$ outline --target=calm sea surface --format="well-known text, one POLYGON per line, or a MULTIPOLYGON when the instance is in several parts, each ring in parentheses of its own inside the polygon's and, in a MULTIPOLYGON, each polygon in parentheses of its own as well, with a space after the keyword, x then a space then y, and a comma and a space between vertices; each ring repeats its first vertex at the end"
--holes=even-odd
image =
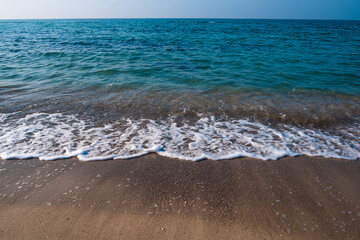
POLYGON ((190 160, 211 159, 219 160, 247 156, 265 159, 276 159, 285 156, 309 155, 353 159, 360 158, 360 21, 266 20, 175 19, 102 19, 96 20, 52 20, 0 21, 0 158, 38 158, 46 160, 76 156, 81 160, 127 159, 153 152, 166 156, 190 160))

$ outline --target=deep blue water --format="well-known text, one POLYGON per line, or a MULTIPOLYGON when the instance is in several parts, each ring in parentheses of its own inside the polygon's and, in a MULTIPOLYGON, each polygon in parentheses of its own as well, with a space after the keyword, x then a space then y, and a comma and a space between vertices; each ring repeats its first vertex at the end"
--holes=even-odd
MULTIPOLYGON (((193 124, 203 116, 216 118, 226 122, 246 119, 253 122, 264 124, 278 130, 285 124, 303 129, 331 130, 339 128, 346 131, 359 123, 360 111, 360 21, 269 20, 177 19, 102 19, 96 20, 34 20, 0 21, 0 113, 12 114, 12 121, 19 121, 28 115, 39 113, 73 115, 94 127, 111 124, 122 118, 128 118, 136 121, 142 119, 168 121, 172 117, 177 124, 189 121, 193 124)), ((122 130, 113 128, 120 134, 122 130)), ((13 122, 8 127, 17 125, 13 122)))

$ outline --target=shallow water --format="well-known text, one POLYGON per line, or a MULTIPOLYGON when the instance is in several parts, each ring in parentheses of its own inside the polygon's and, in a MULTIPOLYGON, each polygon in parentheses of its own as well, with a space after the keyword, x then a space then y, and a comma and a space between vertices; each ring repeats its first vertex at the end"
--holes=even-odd
POLYGON ((5 158, 30 158, 53 159, 75 156, 82 160, 129 158, 152 152, 172 157, 193 160, 208 158, 221 159, 249 156, 265 159, 276 159, 283 156, 308 155, 356 159, 360 156, 359 134, 360 100, 360 21, 247 20, 165 19, 139 20, 110 19, 106 20, 48 20, 0 21, 0 157, 5 158))

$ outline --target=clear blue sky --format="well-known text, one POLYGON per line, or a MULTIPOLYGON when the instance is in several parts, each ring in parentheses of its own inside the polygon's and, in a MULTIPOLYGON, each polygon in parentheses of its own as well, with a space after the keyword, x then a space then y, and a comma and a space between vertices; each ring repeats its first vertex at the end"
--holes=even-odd
POLYGON ((360 0, 0 0, 0 19, 9 19, 75 18, 270 18, 313 19, 345 19, 360 20, 360 0))

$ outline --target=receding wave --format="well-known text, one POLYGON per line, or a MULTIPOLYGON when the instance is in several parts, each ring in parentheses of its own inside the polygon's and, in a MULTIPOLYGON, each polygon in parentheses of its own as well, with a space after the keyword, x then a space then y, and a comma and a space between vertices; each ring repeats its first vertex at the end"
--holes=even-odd
POLYGON ((160 91, 152 90, 140 91, 127 89, 120 92, 112 93, 106 88, 103 93, 98 84, 91 87, 96 90, 83 93, 57 94, 44 95, 41 91, 42 98, 34 100, 32 95, 19 100, 15 99, 0 101, 0 112, 5 113, 17 112, 16 117, 23 117, 27 114, 39 112, 54 113, 59 112, 69 115, 75 115, 95 120, 101 124, 108 124, 124 117, 131 119, 143 119, 166 120, 170 115, 193 122, 197 120, 198 114, 217 117, 219 119, 250 119, 266 124, 285 124, 297 126, 303 128, 311 128, 315 127, 323 129, 355 124, 359 122, 360 116, 360 97, 329 93, 329 94, 314 92, 279 92, 251 91, 247 92, 241 91, 229 91, 199 93, 188 91, 160 91))
POLYGON ((91 120, 80 119, 77 115, 68 115, 57 113, 33 113, 20 118, 13 116, 16 114, 0 114, 0 157, 4 159, 19 159, 38 158, 42 160, 52 160, 75 157, 83 161, 118 159, 128 159, 155 152, 161 155, 169 157, 195 161, 205 159, 221 160, 242 157, 252 157, 267 160, 272 160, 287 156, 309 155, 354 160, 360 158, 360 131, 358 125, 337 128, 330 131, 318 129, 308 129, 286 124, 279 125, 275 128, 265 124, 247 119, 229 119, 225 121, 209 116, 199 115, 197 120, 193 122, 184 120, 179 122, 175 117, 170 117, 166 120, 139 119, 135 120, 124 118, 97 127, 91 120))

